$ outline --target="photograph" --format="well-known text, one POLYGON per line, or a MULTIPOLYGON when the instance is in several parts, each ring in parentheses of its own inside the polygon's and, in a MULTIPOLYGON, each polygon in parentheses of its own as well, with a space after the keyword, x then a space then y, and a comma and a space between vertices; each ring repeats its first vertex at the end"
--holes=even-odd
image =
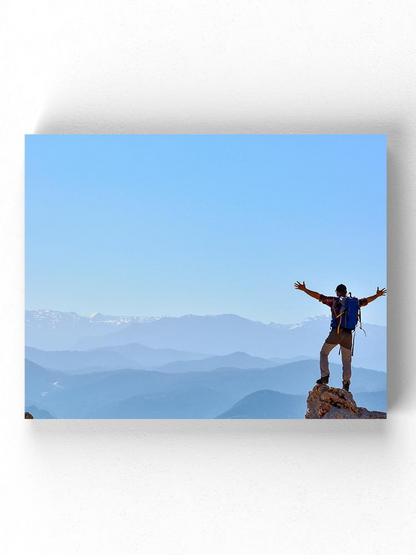
POLYGON ((387 418, 386 315, 386 136, 377 134, 311 135, 242 134, 238 135, 25 135, 25 418, 44 419, 346 419, 387 418))

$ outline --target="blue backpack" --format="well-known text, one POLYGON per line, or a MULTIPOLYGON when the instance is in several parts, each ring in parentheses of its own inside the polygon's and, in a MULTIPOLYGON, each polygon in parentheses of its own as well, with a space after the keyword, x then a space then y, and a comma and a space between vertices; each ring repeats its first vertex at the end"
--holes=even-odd
POLYGON ((356 328, 357 324, 360 319, 360 310, 359 299, 350 295, 350 296, 342 297, 344 296, 339 297, 338 302, 339 312, 337 316, 338 321, 338 325, 337 330, 341 328, 348 330, 353 330, 356 328))
MULTIPOLYGON (((342 296, 338 298, 339 304, 338 303, 339 311, 336 317, 338 320, 337 332, 338 334, 341 328, 348 330, 354 331, 359 321, 360 325, 360 329, 366 334, 365 330, 362 328, 361 315, 361 310, 358 298, 352 297, 350 292, 349 296, 342 296)), ((354 348, 352 347, 352 353, 354 348)))

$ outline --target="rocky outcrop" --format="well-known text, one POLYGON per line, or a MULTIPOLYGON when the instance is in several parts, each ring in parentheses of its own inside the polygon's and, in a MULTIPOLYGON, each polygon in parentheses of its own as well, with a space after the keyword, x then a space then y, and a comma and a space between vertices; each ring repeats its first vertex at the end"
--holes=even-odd
POLYGON ((30 412, 26 411, 25 412, 25 419, 32 419, 34 418, 32 414, 30 412))
POLYGON ((386 412, 370 411, 362 407, 357 407, 352 394, 342 389, 330 387, 326 385, 316 385, 309 393, 307 400, 307 411, 305 417, 307 419, 386 419, 386 412))

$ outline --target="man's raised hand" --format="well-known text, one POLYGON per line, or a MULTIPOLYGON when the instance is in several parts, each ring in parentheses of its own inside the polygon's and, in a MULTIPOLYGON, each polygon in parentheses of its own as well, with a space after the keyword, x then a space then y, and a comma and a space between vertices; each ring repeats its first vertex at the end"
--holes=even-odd
POLYGON ((302 282, 304 283, 300 283, 298 280, 296 283, 295 281, 294 287, 299 290, 303 291, 307 290, 306 289, 305 281, 302 282))
POLYGON ((379 287, 377 287, 377 291, 376 294, 378 297, 385 296, 387 292, 387 290, 385 288, 379 289, 379 287))

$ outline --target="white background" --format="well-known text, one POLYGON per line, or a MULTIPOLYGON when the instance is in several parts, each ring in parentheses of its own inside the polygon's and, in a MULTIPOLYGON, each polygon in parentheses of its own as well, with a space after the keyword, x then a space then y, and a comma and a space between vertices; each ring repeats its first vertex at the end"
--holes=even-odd
MULTIPOLYGON (((7 554, 230 554, 239 553, 378 554, 413 554, 416 537, 415 514, 416 465, 414 336, 415 228, 416 188, 415 2, 411 1, 267 0, 193 0, 159 1, 108 0, 34 1, 4 0, 0 6, 1 100, 0 178, 1 190, 0 239, 1 272, 0 379, 0 552, 7 554), (388 325, 389 421, 205 421, 23 421, 24 207, 24 133, 358 133, 388 133, 389 223, 388 325)), ((360 249, 360 238, 352 233, 348 244, 360 249)), ((327 264, 337 259, 336 242, 327 264)), ((334 201, 341 200, 334 186, 334 201)))

